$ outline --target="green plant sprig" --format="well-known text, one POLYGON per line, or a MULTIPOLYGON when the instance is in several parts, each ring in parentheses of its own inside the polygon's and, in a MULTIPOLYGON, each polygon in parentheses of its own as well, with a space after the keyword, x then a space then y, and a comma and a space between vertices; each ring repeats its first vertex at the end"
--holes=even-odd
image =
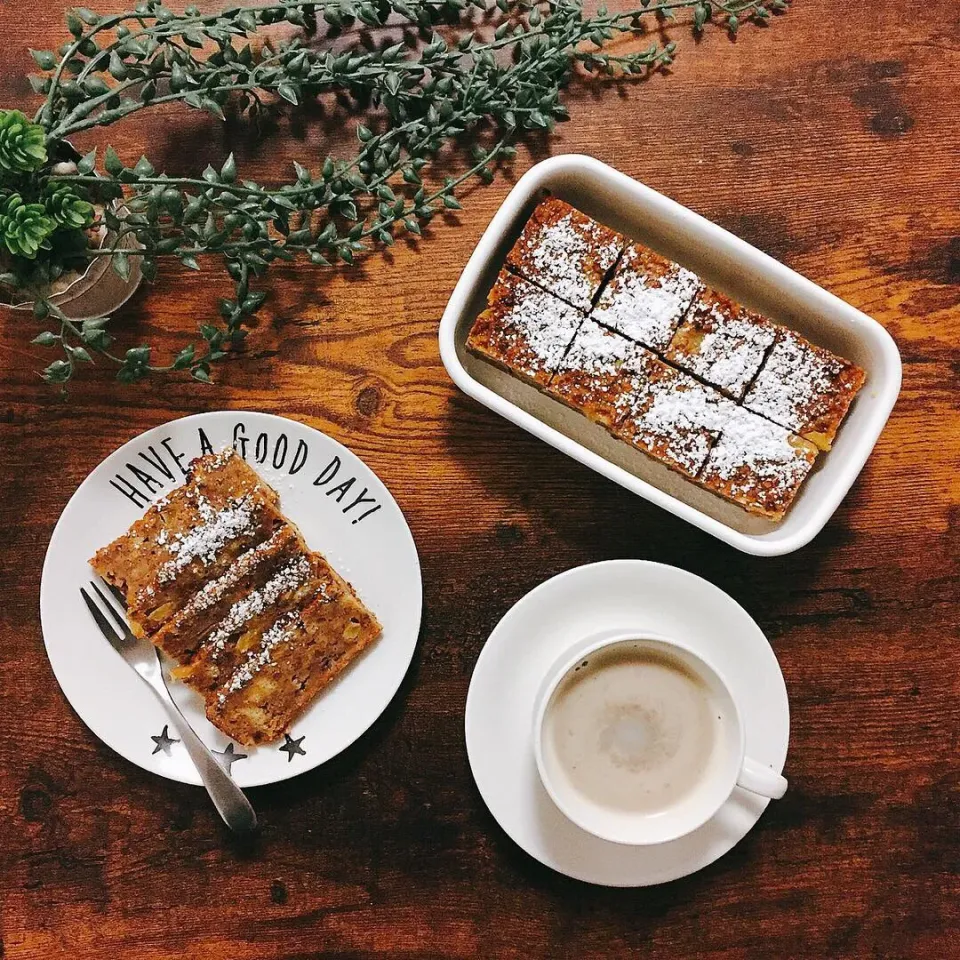
MULTIPOLYGON (((266 297, 249 286, 273 261, 305 256, 316 264, 351 263, 373 243, 392 245, 399 230, 416 236, 438 212, 459 210, 458 188, 473 177, 490 180, 498 164, 516 154, 511 142, 523 131, 549 131, 568 116, 560 98, 576 63, 588 73, 621 76, 641 74, 671 64, 677 44, 653 42, 641 52, 613 55, 603 49, 615 37, 644 32, 644 19, 671 20, 681 10, 690 11, 695 32, 715 20, 733 34, 747 18, 759 22, 787 8, 787 0, 668 0, 621 13, 584 14, 579 0, 534 3, 518 0, 380 0, 287 0, 205 14, 194 8, 176 15, 156 0, 142 0, 132 12, 102 17, 82 7, 66 15, 73 39, 56 51, 31 51, 44 74, 30 78, 35 90, 46 96, 34 119, 46 131, 48 152, 74 133, 115 122, 149 106, 179 101, 222 118, 228 103, 253 116, 265 107, 265 98, 295 105, 325 93, 347 94, 359 108, 380 112, 382 133, 358 125, 358 150, 351 158, 326 157, 315 172, 294 163, 295 180, 272 188, 240 177, 232 154, 218 170, 208 166, 201 177, 179 177, 156 171, 144 156, 130 167, 108 146, 98 167, 96 149, 75 163, 75 171, 48 166, 34 173, 38 190, 58 192, 56 204, 64 217, 77 210, 71 197, 95 197, 104 204, 102 219, 110 234, 107 244, 82 251, 86 259, 109 255, 118 275, 128 278, 134 257, 147 280, 155 277, 159 258, 176 257, 189 268, 199 269, 198 256, 221 256, 235 285, 234 297, 220 300, 221 322, 201 325, 202 345, 188 344, 167 364, 152 363, 149 344, 114 355, 105 317, 76 324, 39 291, 34 315, 59 321, 59 330, 42 332, 33 342, 64 351, 42 374, 49 382, 64 383, 97 354, 119 366, 118 378, 129 383, 151 373, 188 369, 196 379, 209 382, 211 365, 245 340, 249 323, 266 297), (403 42, 372 49, 357 43, 336 52, 305 45, 302 39, 266 40, 256 52, 248 40, 262 28, 281 22, 311 28, 310 11, 326 22, 328 39, 357 24, 373 27, 398 21, 418 27, 429 39, 420 49, 403 42), (474 141, 467 170, 431 189, 423 180, 441 150, 466 138, 474 141), (472 9, 493 23, 475 26, 472 9), (448 39, 432 31, 443 23, 448 39)), ((27 244, 40 213, 20 233, 27 244)), ((0 283, 22 280, 17 274, 0 273, 0 283)))

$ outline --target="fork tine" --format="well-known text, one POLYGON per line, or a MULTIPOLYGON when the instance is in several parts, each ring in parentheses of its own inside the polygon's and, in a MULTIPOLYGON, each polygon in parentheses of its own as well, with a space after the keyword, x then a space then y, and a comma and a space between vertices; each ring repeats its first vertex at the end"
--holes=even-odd
POLYGON ((91 586, 101 600, 103 605, 116 623, 120 627, 123 637, 128 641, 135 641, 136 639, 122 614, 117 610, 115 606, 100 589, 95 581, 90 581, 91 586))
POLYGON ((115 649, 120 650, 124 644, 124 640, 111 626, 97 605, 82 586, 80 591, 85 602, 89 610, 102 634, 115 649))

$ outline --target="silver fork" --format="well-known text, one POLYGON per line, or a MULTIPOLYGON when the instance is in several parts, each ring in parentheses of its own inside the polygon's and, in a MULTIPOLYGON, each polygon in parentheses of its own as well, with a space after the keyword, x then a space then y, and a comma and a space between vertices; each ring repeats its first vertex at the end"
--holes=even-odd
MULTIPOLYGON (((214 805, 228 827, 237 832, 247 832, 256 828, 257 822, 255 811, 242 791, 193 730, 169 692, 163 667, 156 649, 147 639, 138 639, 129 628, 125 617, 94 581, 90 585, 120 630, 120 634, 113 628, 104 613, 82 586, 80 592, 101 633, 150 688, 165 707, 214 805)), ((106 592, 112 596, 112 592, 108 587, 106 592)))

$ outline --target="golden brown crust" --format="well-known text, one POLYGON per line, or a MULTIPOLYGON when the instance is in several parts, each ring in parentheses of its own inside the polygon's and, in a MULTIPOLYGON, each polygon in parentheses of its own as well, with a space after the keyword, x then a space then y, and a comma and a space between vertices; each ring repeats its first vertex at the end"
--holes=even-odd
POLYGON ((558 366, 584 316, 570 306, 520 277, 503 269, 488 297, 488 307, 476 320, 468 337, 467 346, 470 351, 540 386, 545 386, 558 366))
POLYGON ((581 310, 588 310, 608 273, 614 265, 626 241, 623 237, 559 199, 551 197, 542 201, 533 211, 520 236, 507 256, 507 263, 522 276, 581 310))
POLYGON ((757 377, 744 398, 745 407, 807 438, 823 450, 829 450, 841 424, 866 378, 865 372, 854 364, 824 348, 815 345, 791 330, 779 327, 777 339, 757 377))
POLYGON ((665 359, 736 400, 740 400, 758 372, 776 337, 776 327, 771 321, 715 291, 707 289, 700 294, 676 331, 664 355, 665 359))

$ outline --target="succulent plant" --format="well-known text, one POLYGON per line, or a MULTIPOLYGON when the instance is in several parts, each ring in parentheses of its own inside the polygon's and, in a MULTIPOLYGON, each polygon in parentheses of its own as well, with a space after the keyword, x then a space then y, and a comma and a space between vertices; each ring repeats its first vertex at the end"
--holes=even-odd
POLYGON ((78 195, 76 189, 67 184, 58 184, 54 182, 47 185, 42 194, 42 202, 47 214, 59 227, 74 230, 86 228, 93 222, 94 208, 89 201, 78 195))
POLYGON ((11 254, 29 259, 35 258, 39 250, 45 245, 56 228, 56 224, 47 214, 44 206, 38 203, 25 203, 19 194, 10 194, 0 202, 0 236, 4 245, 11 254))
POLYGON ((30 121, 21 111, 15 110, 0 110, 0 173, 7 175, 32 172, 40 169, 47 160, 46 133, 43 127, 30 121))

